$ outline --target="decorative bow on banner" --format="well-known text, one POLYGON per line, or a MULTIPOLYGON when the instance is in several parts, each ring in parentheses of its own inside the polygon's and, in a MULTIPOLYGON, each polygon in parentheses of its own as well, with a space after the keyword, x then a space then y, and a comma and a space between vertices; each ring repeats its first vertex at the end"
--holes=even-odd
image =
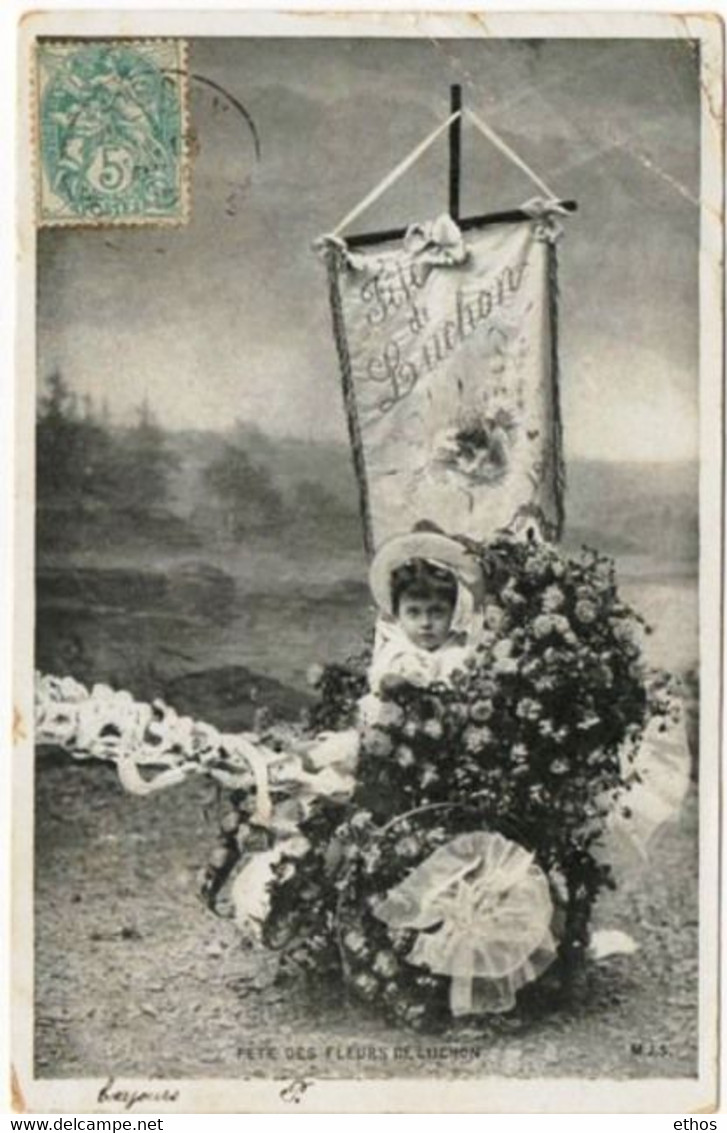
POLYGON ((480 539, 524 516, 536 517, 545 536, 558 539, 562 525, 563 466, 557 379, 555 242, 562 230, 555 218, 558 206, 530 201, 526 221, 493 225, 463 234, 449 217, 410 228, 401 246, 369 254, 350 251, 339 237, 323 238, 320 244, 327 262, 334 327, 361 500, 367 549, 371 552, 387 537, 405 532, 424 517, 440 524, 443 528, 480 539))
POLYGON ((527 850, 497 833, 477 832, 457 836, 429 856, 373 908, 376 916, 392 929, 420 929, 408 962, 451 977, 450 1004, 453 1015, 506 1011, 514 1007, 516 990, 540 976, 555 957, 555 943, 550 930, 553 908, 548 880, 527 850))

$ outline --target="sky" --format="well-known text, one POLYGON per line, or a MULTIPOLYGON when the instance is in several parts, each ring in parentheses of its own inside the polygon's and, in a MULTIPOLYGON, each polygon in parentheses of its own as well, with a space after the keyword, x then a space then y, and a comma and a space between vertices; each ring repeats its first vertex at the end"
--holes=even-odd
MULTIPOLYGON (((195 139, 191 222, 180 229, 41 230, 38 243, 39 380, 58 367, 75 389, 107 403, 113 419, 125 423, 145 397, 165 427, 225 429, 239 419, 279 435, 347 442, 323 266, 310 247, 315 236, 332 229, 375 184, 449 113, 449 84, 462 84, 464 101, 492 126, 559 195, 579 201, 560 246, 561 391, 566 457, 638 461, 694 459, 698 451, 699 98, 697 61, 690 44, 675 40, 494 40, 479 38, 442 40, 202 39, 190 43, 190 71, 225 88, 246 107, 260 136, 260 159, 243 118, 199 79, 191 79, 190 110, 195 139)), ((355 225, 357 232, 425 220, 447 209, 447 149, 445 137, 355 225)), ((516 207, 538 191, 471 126, 463 125, 463 215, 516 207)))

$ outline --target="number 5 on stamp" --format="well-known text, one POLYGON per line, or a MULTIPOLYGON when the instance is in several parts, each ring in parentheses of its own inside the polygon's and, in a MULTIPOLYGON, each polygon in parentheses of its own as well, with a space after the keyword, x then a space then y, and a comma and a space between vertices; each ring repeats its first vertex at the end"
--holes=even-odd
POLYGON ((186 45, 182 40, 40 42, 36 46, 36 128, 37 216, 39 225, 180 224, 187 219, 188 178, 186 142, 187 87, 186 45))

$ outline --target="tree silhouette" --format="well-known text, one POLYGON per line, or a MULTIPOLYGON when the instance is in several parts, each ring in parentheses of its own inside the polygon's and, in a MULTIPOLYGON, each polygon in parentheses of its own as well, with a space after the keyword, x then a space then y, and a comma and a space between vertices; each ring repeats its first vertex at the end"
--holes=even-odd
POLYGON ((68 486, 69 476, 73 463, 73 452, 75 436, 74 408, 71 393, 60 371, 55 371, 47 379, 46 392, 39 401, 38 413, 36 453, 36 476, 37 492, 40 499, 59 494, 68 486))
POLYGON ((297 485, 294 498, 294 504, 296 517, 302 520, 319 523, 331 520, 336 521, 343 515, 349 516, 350 510, 340 498, 317 480, 304 479, 297 485))
POLYGON ((74 501, 79 508, 90 501, 108 498, 115 488, 115 458, 113 436, 96 419, 92 398, 88 394, 82 399, 83 411, 79 412, 78 400, 59 371, 53 371, 47 381, 45 394, 40 398, 37 428, 36 463, 37 493, 40 503, 61 500, 74 501))
POLYGON ((221 506, 225 530, 230 538, 239 539, 248 531, 273 525, 280 521, 283 511, 283 500, 267 469, 252 462, 243 448, 236 444, 226 443, 221 453, 204 469, 203 476, 205 485, 221 506))
POLYGON ((146 398, 137 408, 137 423, 124 434, 121 443, 118 464, 119 482, 125 510, 137 513, 149 513, 166 505, 169 499, 172 474, 178 463, 177 458, 169 450, 163 429, 159 426, 146 398))
POLYGON ((168 510, 172 476, 178 461, 170 451, 164 431, 158 425, 146 399, 137 409, 137 424, 126 429, 111 428, 107 405, 102 402, 100 414, 91 395, 77 396, 58 370, 50 374, 38 404, 36 459, 38 520, 37 529, 39 546, 85 544, 98 538, 113 541, 150 533, 150 524, 158 537, 188 537, 180 528, 181 521, 168 510))

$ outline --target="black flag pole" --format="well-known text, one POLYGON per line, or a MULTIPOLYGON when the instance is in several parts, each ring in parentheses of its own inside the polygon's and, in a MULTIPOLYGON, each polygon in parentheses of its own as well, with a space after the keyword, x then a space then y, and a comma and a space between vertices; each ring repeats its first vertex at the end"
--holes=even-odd
MULTIPOLYGON (((500 224, 518 223, 532 218, 530 214, 521 209, 517 209, 465 217, 460 217, 461 163, 461 134, 462 114, 449 125, 449 214, 463 231, 500 224)), ((352 248, 361 247, 400 240, 404 237, 409 226, 358 234, 345 237, 347 245, 352 248)), ((462 89, 460 84, 453 84, 450 88, 451 114, 462 110, 462 89)), ((567 212, 576 212, 578 207, 576 200, 561 200, 556 203, 567 212)))
POLYGON ((456 84, 450 87, 451 114, 460 112, 458 117, 449 125, 449 214, 457 224, 460 219, 460 192, 461 170, 461 125, 462 93, 460 85, 456 84))

